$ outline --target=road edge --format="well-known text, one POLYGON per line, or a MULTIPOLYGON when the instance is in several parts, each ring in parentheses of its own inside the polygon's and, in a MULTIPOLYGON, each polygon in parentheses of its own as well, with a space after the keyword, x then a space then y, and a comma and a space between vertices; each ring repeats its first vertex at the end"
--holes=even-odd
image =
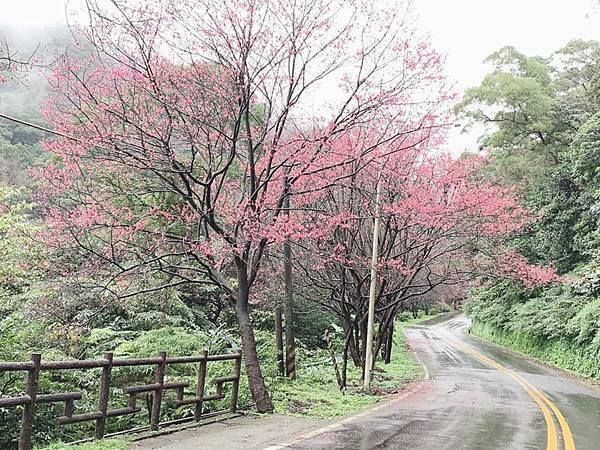
MULTIPOLYGON (((336 429, 343 425, 365 416, 373 412, 400 402, 422 390, 430 379, 430 374, 428 369, 418 356, 414 348, 410 345, 408 340, 405 340, 405 344, 408 348, 411 355, 423 369, 423 375, 420 380, 416 380, 408 383, 399 391, 395 393, 389 394, 382 400, 371 405, 356 413, 346 416, 327 425, 308 431, 290 436, 291 439, 279 444, 273 444, 261 448, 264 450, 279 450, 289 447, 316 436, 336 429)), ((407 338, 406 329, 414 325, 409 325, 402 328, 405 339, 407 338)))
POLYGON ((595 380, 573 371, 557 366, 528 354, 502 345, 495 342, 471 333, 462 332, 466 335, 494 347, 498 348, 516 356, 529 359, 536 364, 564 375, 567 377, 579 382, 595 390, 600 391, 600 380, 595 380))
POLYGON ((412 382, 406 385, 400 392, 388 395, 393 398, 380 401, 375 404, 368 407, 357 413, 348 416, 324 426, 303 433, 297 434, 289 440, 279 444, 274 444, 261 447, 264 450, 278 450, 290 447, 306 440, 327 432, 332 431, 344 425, 369 414, 373 412, 400 402, 412 395, 418 392, 423 388, 427 381, 425 378, 423 380, 412 382), (415 384, 414 388, 410 387, 415 384))
MULTIPOLYGON (((405 344, 408 346, 413 357, 419 364, 422 368, 424 373, 424 377, 421 381, 421 383, 423 383, 430 379, 430 375, 429 370, 419 357, 417 353, 413 347, 411 346, 406 333, 406 328, 408 328, 412 326, 411 324, 411 326, 403 327, 402 331, 406 339, 405 340, 405 344)), ((421 324, 420 324, 416 326, 421 326, 421 324)))

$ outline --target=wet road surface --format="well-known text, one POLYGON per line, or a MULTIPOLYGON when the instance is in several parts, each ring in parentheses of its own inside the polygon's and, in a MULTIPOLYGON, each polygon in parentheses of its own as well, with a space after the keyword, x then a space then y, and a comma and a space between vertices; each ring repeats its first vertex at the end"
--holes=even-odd
POLYGON ((411 393, 334 424, 288 439, 284 437, 273 445, 259 448, 273 450, 284 449, 476 449, 486 450, 495 449, 600 450, 600 390, 553 369, 465 334, 469 322, 463 315, 439 324, 428 326, 415 326, 406 329, 407 341, 428 372, 428 378, 411 393))

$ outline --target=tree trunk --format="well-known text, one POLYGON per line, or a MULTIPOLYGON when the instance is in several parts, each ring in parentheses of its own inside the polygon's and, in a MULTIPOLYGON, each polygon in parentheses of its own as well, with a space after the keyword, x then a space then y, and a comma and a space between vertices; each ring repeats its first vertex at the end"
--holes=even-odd
POLYGON ((358 331, 358 325, 356 320, 353 321, 349 320, 348 321, 342 320, 342 327, 346 335, 345 345, 344 350, 347 356, 348 352, 352 360, 355 367, 360 367, 362 363, 360 354, 358 341, 360 338, 360 334, 358 331))
POLYGON ((366 353, 367 330, 367 318, 366 313, 360 321, 360 334, 361 332, 360 347, 361 373, 361 379, 364 380, 366 366, 365 351, 366 353))
POLYGON ((350 344, 352 341, 352 337, 353 331, 351 328, 347 333, 345 341, 344 349, 343 354, 342 379, 342 384, 344 388, 346 388, 347 382, 347 371, 349 352, 348 354, 350 344))
POLYGON ((391 362, 391 358, 393 343, 394 326, 392 321, 392 323, 387 332, 387 340, 385 348, 385 356, 384 360, 385 364, 389 364, 391 362))
MULTIPOLYGON (((249 289, 246 283, 240 283, 237 299, 235 307, 242 344, 243 355, 251 394, 258 412, 263 413, 273 411, 273 404, 265 384, 258 358, 255 338, 249 315, 249 289)), ((244 281, 242 277, 238 277, 239 281, 244 281)))
POLYGON ((349 350, 354 363, 355 367, 362 367, 362 357, 360 351, 360 325, 357 317, 354 321, 352 328, 352 337, 350 341, 350 345, 349 350))
POLYGON ((342 377, 340 373, 338 364, 337 363, 337 359, 335 353, 331 336, 329 330, 326 330, 325 335, 332 363, 339 389, 343 392, 345 380, 342 377))

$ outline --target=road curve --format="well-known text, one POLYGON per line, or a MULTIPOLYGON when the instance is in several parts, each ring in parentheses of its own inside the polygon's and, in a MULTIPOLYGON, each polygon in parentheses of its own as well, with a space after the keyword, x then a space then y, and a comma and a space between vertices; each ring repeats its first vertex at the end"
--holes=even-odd
POLYGON ((600 390, 577 380, 570 376, 466 334, 470 322, 463 315, 435 325, 408 327, 406 331, 408 343, 428 372, 427 379, 412 393, 378 406, 359 415, 266 448, 271 450, 288 449, 476 449, 486 450, 497 449, 600 450, 600 390))

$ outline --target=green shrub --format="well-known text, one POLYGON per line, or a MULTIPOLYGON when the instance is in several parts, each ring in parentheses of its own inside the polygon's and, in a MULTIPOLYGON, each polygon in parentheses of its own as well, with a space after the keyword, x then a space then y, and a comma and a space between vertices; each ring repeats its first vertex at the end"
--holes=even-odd
POLYGON ((561 368, 572 371, 593 379, 600 380, 600 352, 588 346, 577 345, 570 341, 563 339, 548 339, 541 337, 504 329, 485 323, 475 322, 471 330, 473 334, 501 345, 510 348, 561 368))
POLYGON ((544 361, 595 379, 600 378, 600 300, 597 296, 598 292, 598 273, 589 265, 581 268, 571 276, 577 281, 544 288, 526 289, 515 282, 505 281, 473 291, 465 307, 465 311, 474 321, 473 332, 490 340, 533 356, 544 361))

